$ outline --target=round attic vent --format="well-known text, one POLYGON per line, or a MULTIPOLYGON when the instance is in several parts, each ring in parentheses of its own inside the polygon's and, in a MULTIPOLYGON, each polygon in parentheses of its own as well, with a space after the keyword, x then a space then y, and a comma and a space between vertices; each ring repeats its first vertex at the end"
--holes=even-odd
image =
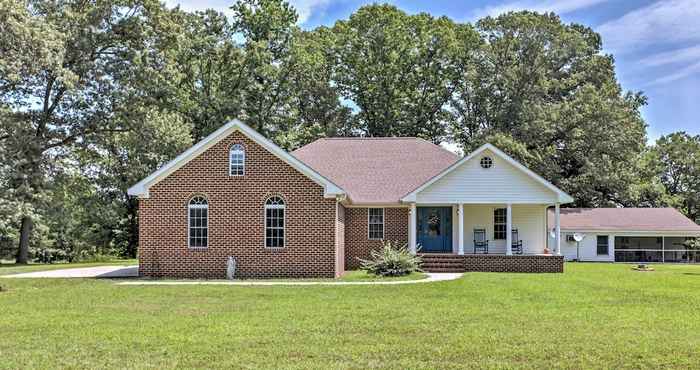
POLYGON ((491 168, 493 164, 493 162, 491 158, 489 157, 482 157, 480 161, 480 164, 482 168, 487 169, 491 168))

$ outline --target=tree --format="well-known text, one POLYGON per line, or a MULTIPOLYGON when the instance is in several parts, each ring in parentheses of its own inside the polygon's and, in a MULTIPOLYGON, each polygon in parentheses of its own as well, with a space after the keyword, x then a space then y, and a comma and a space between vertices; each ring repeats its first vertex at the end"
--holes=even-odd
POLYGON ((615 78, 613 57, 601 54, 601 37, 589 28, 577 24, 565 25, 555 14, 539 14, 531 12, 513 12, 495 18, 487 17, 477 22, 476 28, 485 41, 474 60, 476 72, 465 75, 454 95, 451 112, 454 116, 451 130, 454 140, 467 152, 488 141, 495 141, 506 151, 572 195, 578 206, 598 206, 631 205, 630 186, 636 181, 634 164, 645 146, 645 125, 638 109, 647 102, 641 93, 624 93, 615 78))
POLYGON ((678 206, 685 215, 696 222, 700 222, 700 135, 692 136, 684 132, 677 132, 659 138, 649 152, 650 156, 648 168, 650 168, 649 175, 658 178, 665 188, 669 195, 675 198, 678 206))
MULTIPOLYGON (((17 202, 37 207, 40 203, 37 197, 44 189, 47 169, 51 164, 68 155, 73 146, 87 146, 99 135, 128 130, 112 119, 115 112, 132 108, 132 99, 139 98, 124 82, 132 76, 133 62, 146 47, 142 25, 148 18, 149 13, 161 10, 162 6, 155 0, 116 0, 107 2, 55 1, 0 1, 0 12, 3 18, 0 35, 0 48, 3 52, 0 58, 0 105, 7 108, 3 114, 3 135, 0 139, 13 163, 9 184, 17 202)), ((27 263, 30 236, 33 225, 32 213, 27 206, 22 214, 17 262, 27 263)))
MULTIPOLYGON (((447 105, 460 81, 470 68, 470 52, 479 44, 479 38, 470 25, 456 23, 445 17, 436 18, 424 13, 409 15, 393 6, 387 5, 374 5, 361 8, 346 21, 338 21, 332 29, 334 71, 333 80, 343 96, 358 107, 354 125, 367 136, 418 136, 437 143, 445 140, 447 113, 447 105)), ((317 32, 327 32, 322 28, 317 32)))

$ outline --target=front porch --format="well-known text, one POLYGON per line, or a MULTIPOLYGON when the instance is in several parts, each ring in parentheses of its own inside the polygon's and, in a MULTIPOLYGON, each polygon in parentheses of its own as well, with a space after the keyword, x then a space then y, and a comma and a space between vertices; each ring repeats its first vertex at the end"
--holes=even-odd
MULTIPOLYGON (((414 253, 432 254, 477 255, 534 255, 559 254, 560 249, 555 247, 553 252, 547 249, 547 242, 550 231, 547 226, 547 204, 501 204, 495 203, 473 204, 420 204, 412 203, 409 215, 409 249, 414 253)), ((558 205, 554 206, 558 210, 558 205)))

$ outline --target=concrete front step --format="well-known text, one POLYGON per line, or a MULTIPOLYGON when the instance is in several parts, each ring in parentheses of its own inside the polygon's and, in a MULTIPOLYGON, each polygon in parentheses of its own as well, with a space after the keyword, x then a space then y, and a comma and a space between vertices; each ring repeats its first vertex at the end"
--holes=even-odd
POLYGON ((423 262, 422 267, 423 270, 429 272, 465 272, 465 261, 463 256, 448 254, 422 254, 421 257, 423 262))

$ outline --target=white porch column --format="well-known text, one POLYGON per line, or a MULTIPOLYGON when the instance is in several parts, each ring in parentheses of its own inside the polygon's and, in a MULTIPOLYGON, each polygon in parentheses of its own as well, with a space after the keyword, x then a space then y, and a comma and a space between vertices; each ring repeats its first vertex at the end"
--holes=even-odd
POLYGON ((416 254, 417 250, 416 249, 416 240, 417 232, 416 228, 417 212, 415 203, 411 203, 409 214, 409 250, 412 254, 416 254))
POLYGON ((560 217, 560 204, 556 202, 555 207, 555 239, 556 253, 557 255, 561 255, 561 238, 560 217))
POLYGON ((458 224, 459 222, 458 229, 458 255, 464 255, 464 224, 465 220, 464 209, 464 204, 460 203, 458 211, 458 224))
POLYGON ((512 205, 509 203, 506 208, 506 255, 512 255, 512 205))
POLYGON ((665 263, 665 238, 666 237, 662 236, 662 263, 665 263))

